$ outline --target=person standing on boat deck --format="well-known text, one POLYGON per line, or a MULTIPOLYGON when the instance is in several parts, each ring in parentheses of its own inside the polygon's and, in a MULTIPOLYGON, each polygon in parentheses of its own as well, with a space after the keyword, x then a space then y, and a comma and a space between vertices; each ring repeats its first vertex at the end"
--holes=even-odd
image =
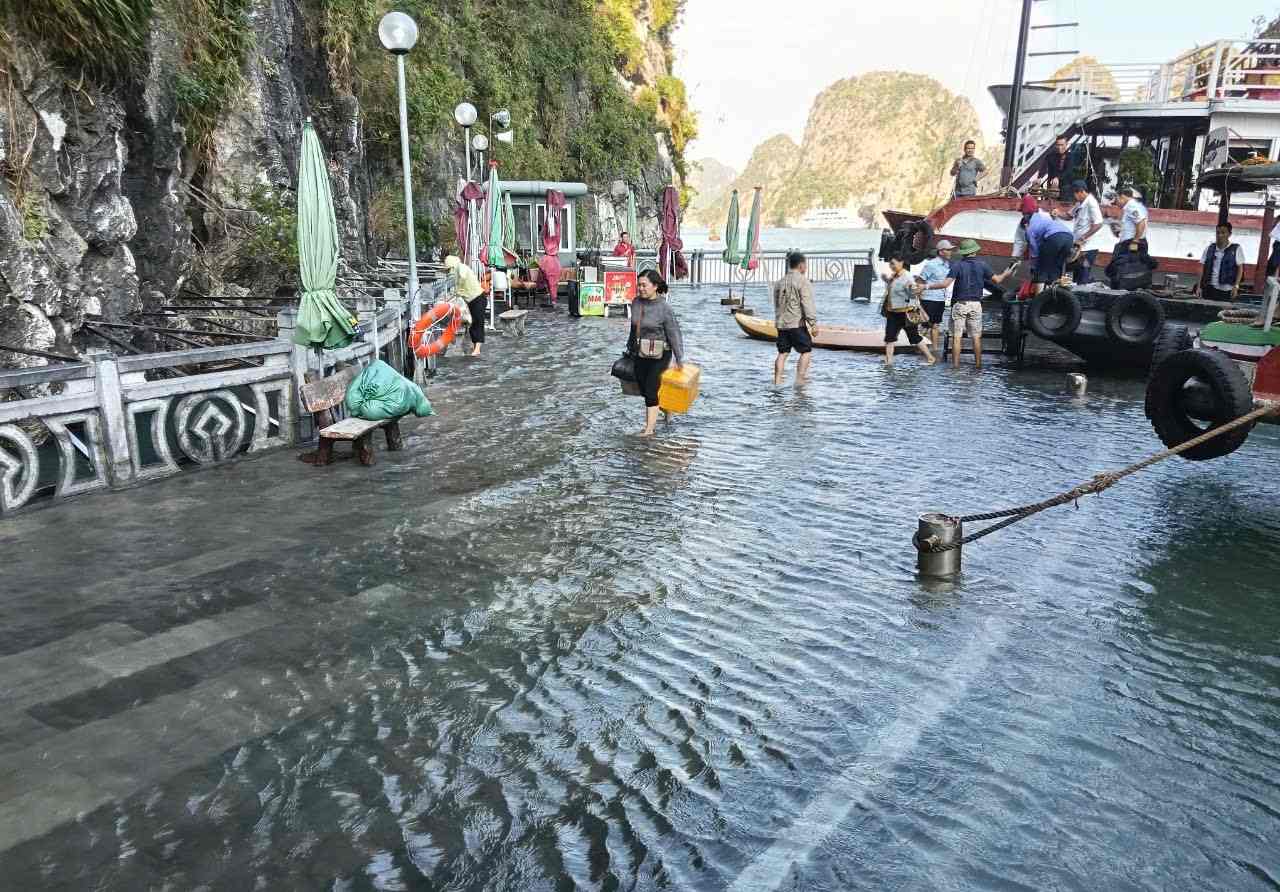
POLYGON ((1142 193, 1132 187, 1124 187, 1118 194, 1116 201, 1122 211, 1119 235, 1119 240, 1114 249, 1113 256, 1134 252, 1146 256, 1148 252, 1147 232, 1149 213, 1142 201, 1142 193))
POLYGON ((796 387, 805 384, 811 361, 812 339, 817 329, 816 309, 812 284, 807 277, 807 262, 804 254, 793 252, 787 255, 788 273, 773 286, 777 355, 774 365, 774 386, 780 386, 783 382, 788 355, 793 348, 799 356, 796 375, 796 387))
POLYGON ((1061 200, 1069 200, 1072 168, 1071 159, 1067 138, 1059 136, 1055 141, 1054 147, 1045 158, 1040 170, 1041 180, 1049 192, 1058 192, 1061 200))
POLYGON ((665 298, 669 287, 656 270, 648 269, 638 276, 638 299, 632 308, 632 319, 629 329, 627 351, 634 359, 636 382, 645 400, 646 420, 641 436, 654 435, 658 414, 658 394, 661 376, 673 359, 678 367, 683 366, 684 356, 682 335, 677 318, 665 298))
POLYGON ((1103 238, 1100 234, 1104 228, 1104 217, 1097 199, 1088 190, 1086 182, 1082 180, 1076 180, 1072 185, 1073 196, 1076 202, 1070 213, 1074 243, 1081 253, 1073 271, 1073 279, 1076 284, 1084 285, 1090 282, 1098 253, 1103 246, 1103 238))
POLYGON ((1195 289, 1204 299, 1228 302, 1235 300, 1238 295, 1244 269, 1239 245, 1231 241, 1233 226, 1228 222, 1219 224, 1216 229, 1216 241, 1207 247, 1202 257, 1202 275, 1195 289))
POLYGON ((1036 258, 1032 280, 1035 292, 1041 290, 1044 285, 1056 283, 1063 275, 1074 244, 1072 229, 1064 222, 1053 217, 1045 210, 1039 210, 1027 221, 1026 232, 1028 248, 1031 255, 1036 258))
POLYGON ((982 160, 976 157, 976 144, 973 140, 969 140, 964 143, 962 156, 955 161, 950 172, 955 179, 953 193, 954 197, 971 197, 977 195, 977 183, 986 173, 986 167, 982 160))
POLYGON ((941 328, 947 300, 954 282, 951 271, 951 259, 954 246, 949 240, 943 239, 936 246, 937 256, 925 262, 917 279, 920 286, 918 292, 922 306, 929 320, 929 338, 934 351, 939 350, 941 338, 941 328))
POLYGON ((920 333, 917 325, 908 319, 908 310, 918 306, 917 286, 907 267, 905 257, 900 253, 894 253, 890 260, 890 272, 882 277, 888 289, 883 306, 883 311, 886 320, 884 333, 885 353, 884 365, 892 368, 896 342, 901 332, 905 330, 910 344, 918 347, 924 353, 927 365, 934 365, 936 361, 929 344, 920 333))
POLYGON ((445 269, 457 277, 456 292, 466 302, 471 318, 469 336, 473 344, 473 349, 469 356, 478 357, 485 339, 485 325, 488 307, 483 288, 474 271, 455 255, 448 255, 445 260, 445 269))
POLYGON ((999 285, 1013 273, 1013 267, 998 275, 993 275, 991 268, 986 262, 975 257, 981 248, 973 239, 964 239, 954 251, 951 269, 954 281, 951 312, 952 336, 952 365, 959 367, 963 336, 967 334, 973 341, 976 368, 981 370, 982 362, 981 342, 982 328, 982 309, 981 302, 984 290, 1001 291, 999 285))

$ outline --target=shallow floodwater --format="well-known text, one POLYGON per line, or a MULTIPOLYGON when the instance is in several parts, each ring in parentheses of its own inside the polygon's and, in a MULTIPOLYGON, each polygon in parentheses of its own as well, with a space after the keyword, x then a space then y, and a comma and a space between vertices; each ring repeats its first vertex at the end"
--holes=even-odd
MULTIPOLYGON (((144 748, 126 716, 234 676, 218 700, 253 698, 263 726, 132 786, 121 780, 112 802, 0 853, 0 887, 17 889, 422 890, 1276 889, 1280 884, 1280 522, 1277 429, 1258 430, 1236 456, 1210 463, 1165 462, 1101 495, 1039 516, 966 548, 964 576, 952 585, 919 581, 910 544, 918 513, 986 511, 1039 499, 1158 449, 1142 411, 1142 382, 1091 377, 1087 398, 1071 399, 1062 369, 931 369, 906 356, 892 372, 868 355, 817 353, 807 389, 769 386, 773 346, 743 339, 710 288, 671 296, 704 383, 695 409, 648 442, 635 437, 643 412, 606 374, 625 337, 625 322, 533 313, 525 341, 494 340, 479 363, 450 354, 429 393, 443 414, 415 428, 406 453, 316 473, 281 455, 29 515, 48 528, 55 513, 133 511, 167 524, 169 499, 222 517, 246 543, 281 534, 292 540, 226 578, 116 591, 91 619, 142 630, 263 605, 281 622, 116 682, 112 700, 81 695, 30 710, 64 735, 120 719, 116 749, 144 748), (253 508, 278 485, 293 494, 268 511, 253 508), (257 475, 258 495, 237 494, 234 475, 257 475)), ((11 656, 76 630, 43 619, 41 599, 3 605, 11 656)), ((819 292, 825 322, 879 321, 833 286, 819 292)), ((86 750, 77 772, 91 779, 109 757, 86 750)), ((66 523, 59 544, 75 555, 79 533, 66 523)))

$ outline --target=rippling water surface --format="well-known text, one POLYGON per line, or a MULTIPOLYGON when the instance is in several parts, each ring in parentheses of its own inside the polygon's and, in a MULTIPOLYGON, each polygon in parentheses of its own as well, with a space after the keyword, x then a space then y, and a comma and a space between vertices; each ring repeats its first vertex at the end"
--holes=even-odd
MULTIPOLYGON (((277 474, 299 494, 278 509, 315 517, 303 544, 275 549, 227 583, 146 589, 112 600, 94 619, 142 626, 155 613, 191 618, 257 603, 283 621, 157 668, 110 704, 91 697, 44 720, 89 730, 159 698, 220 684, 218 700, 252 698, 264 726, 227 749, 183 763, 74 821, 0 853, 0 886, 17 889, 791 889, 1273 889, 1280 886, 1280 527, 1275 429, 1259 430, 1235 457, 1202 465, 1170 461, 1102 495, 1033 519, 966 549, 964 577, 953 585, 920 582, 909 542, 919 512, 985 510, 1039 499, 1157 448, 1141 410, 1142 382, 1092 378, 1087 399, 1072 400, 1060 369, 928 369, 907 357, 890 373, 874 357, 820 352, 806 390, 768 386, 773 346, 744 340, 711 292, 678 291, 671 297, 704 383, 694 411, 648 442, 635 437, 643 410, 606 376, 626 333, 623 319, 577 321, 534 312, 525 341, 494 341, 479 363, 450 355, 430 393, 442 415, 416 428, 407 450, 369 471, 348 465, 316 474, 278 456, 237 466, 268 488, 277 474)), ((251 541, 270 525, 223 470, 111 497, 163 506, 166 498, 245 508, 234 529, 251 541)), ((830 322, 879 319, 831 289, 820 294, 820 314, 830 322)), ((52 636, 39 620, 13 615, 23 649, 52 636)))

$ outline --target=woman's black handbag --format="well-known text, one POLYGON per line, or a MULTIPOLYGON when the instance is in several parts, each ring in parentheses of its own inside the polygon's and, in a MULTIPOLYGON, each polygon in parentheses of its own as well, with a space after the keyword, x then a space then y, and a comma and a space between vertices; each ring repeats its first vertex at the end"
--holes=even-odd
POLYGON ((634 358, 628 353, 624 353, 620 358, 615 361, 611 369, 611 375, 624 382, 635 382, 636 378, 634 358))

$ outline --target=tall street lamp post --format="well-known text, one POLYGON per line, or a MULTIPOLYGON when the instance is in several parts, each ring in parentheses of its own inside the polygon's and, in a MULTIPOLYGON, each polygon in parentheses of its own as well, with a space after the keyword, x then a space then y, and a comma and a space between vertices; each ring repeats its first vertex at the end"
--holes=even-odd
POLYGON ((418 41, 418 27, 411 17, 401 12, 395 11, 387 14, 381 19, 378 30, 379 38, 385 49, 396 56, 397 65, 400 133, 401 140, 408 260, 408 292, 411 316, 416 319, 420 314, 419 288, 416 259, 415 230, 413 208, 406 94, 405 57, 418 41))
MULTIPOLYGON (((496 121, 502 128, 510 128, 511 116, 508 109, 501 109, 488 116, 488 138, 491 142, 493 138, 493 123, 496 121)), ((503 134, 499 133, 499 141, 510 141, 509 138, 504 139, 503 134)), ((496 161, 496 145, 493 149, 494 153, 492 156, 496 161)))
MULTIPOLYGON (((455 107, 454 116, 456 121, 464 130, 464 140, 466 159, 466 179, 469 184, 472 180, 471 149, 471 140, 470 129, 476 122, 478 118, 478 113, 474 105, 468 102, 462 102, 455 107)), ((470 237, 466 260, 473 270, 476 268, 475 256, 476 246, 473 244, 476 238, 470 237)), ((475 204, 473 200, 468 202, 468 232, 475 231, 475 204)))

